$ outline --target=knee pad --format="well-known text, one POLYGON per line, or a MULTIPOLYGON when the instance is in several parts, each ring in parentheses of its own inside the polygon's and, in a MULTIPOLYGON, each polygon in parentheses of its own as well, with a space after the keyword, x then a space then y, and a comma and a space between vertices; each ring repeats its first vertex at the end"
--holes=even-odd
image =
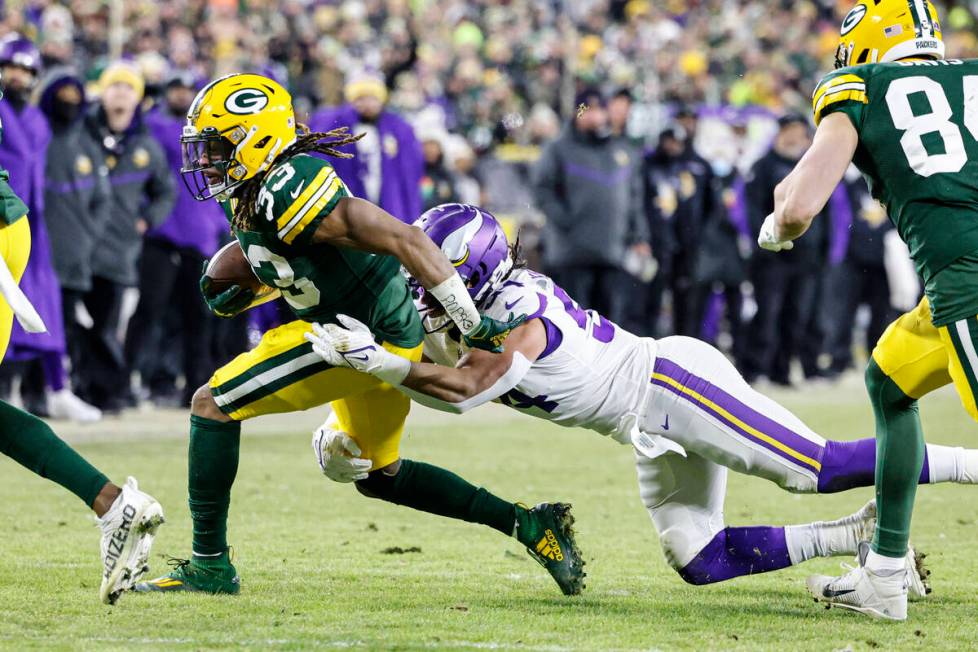
POLYGON ((916 400, 905 394, 895 381, 882 370, 873 358, 870 359, 863 377, 872 403, 880 407, 887 406, 900 409, 908 409, 915 404, 916 400))

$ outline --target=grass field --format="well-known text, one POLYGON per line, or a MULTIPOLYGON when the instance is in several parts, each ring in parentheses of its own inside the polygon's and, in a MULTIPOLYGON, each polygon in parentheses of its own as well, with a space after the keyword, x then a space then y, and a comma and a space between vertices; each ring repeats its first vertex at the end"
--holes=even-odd
MULTIPOLYGON (((531 503, 558 498, 573 501, 579 541, 588 563, 588 588, 580 598, 566 598, 515 542, 479 526, 449 521, 360 497, 351 486, 331 484, 321 476, 309 449, 308 426, 320 417, 308 415, 246 426, 229 528, 243 585, 240 597, 126 595, 115 608, 98 603, 98 533, 78 499, 4 459, 0 460, 0 521, 7 525, 0 547, 0 646, 6 649, 132 649, 136 647, 291 649, 317 648, 591 650, 634 649, 777 649, 781 650, 968 649, 976 645, 978 487, 928 486, 919 493, 913 540, 930 555, 934 592, 925 602, 913 604, 907 624, 884 624, 838 610, 826 611, 805 596, 803 580, 808 573, 838 571, 838 560, 818 560, 800 568, 699 588, 685 585, 664 563, 651 524, 638 498, 630 451, 590 433, 560 429, 493 406, 458 419, 416 412, 402 450, 405 456, 445 465, 509 498, 531 503), (388 554, 390 547, 420 548, 420 552, 388 554)), ((162 501, 168 516, 153 556, 153 575, 166 570, 165 556, 189 554, 190 523, 186 501, 185 416, 149 414, 86 429, 65 429, 80 451, 119 482, 129 472, 162 501)), ((727 513, 729 524, 788 523, 843 516, 872 496, 870 488, 827 497, 790 495, 759 479, 731 476, 727 513)), ((854 438, 871 432, 871 414, 857 379, 839 387, 776 395, 821 433, 839 438, 854 438)), ((922 410, 929 441, 978 446, 975 428, 949 392, 927 398, 922 410)))

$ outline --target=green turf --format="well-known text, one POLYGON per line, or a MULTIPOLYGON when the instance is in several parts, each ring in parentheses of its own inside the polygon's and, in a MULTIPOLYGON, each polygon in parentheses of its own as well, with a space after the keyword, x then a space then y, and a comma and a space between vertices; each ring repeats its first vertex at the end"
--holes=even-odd
MULTIPOLYGON (((479 526, 447 521, 363 498, 351 487, 326 482, 312 459, 306 431, 280 436, 245 436, 229 531, 243 580, 240 597, 126 595, 115 608, 98 604, 98 533, 78 500, 6 460, 0 461, 0 519, 7 527, 0 544, 0 646, 5 648, 128 649, 135 647, 293 649, 307 648, 590 649, 775 649, 783 650, 962 649, 974 647, 978 566, 975 562, 978 487, 924 487, 919 496, 913 540, 930 555, 935 593, 925 602, 912 604, 907 624, 885 624, 839 610, 826 611, 806 597, 802 580, 810 572, 836 573, 838 560, 818 560, 800 568, 701 588, 686 586, 664 562, 649 520, 638 498, 630 450, 585 432, 565 430, 498 412, 460 417, 450 425, 414 426, 402 449, 406 456, 445 465, 507 497, 530 503, 558 498, 574 502, 579 540, 588 562, 589 584, 584 596, 567 599, 515 542, 479 526), (422 550, 400 555, 381 552, 395 546, 422 550)), ((164 554, 187 556, 191 528, 186 505, 186 446, 183 440, 145 440, 122 444, 90 443, 78 448, 115 479, 131 472, 164 503, 169 523, 160 531, 152 571, 165 571, 164 554)), ((871 496, 870 488, 828 497, 790 495, 761 480, 731 476, 726 516, 730 524, 790 523, 841 516, 858 508, 871 496)), ((856 388, 796 393, 786 402, 821 432, 851 439, 869 432, 871 415, 856 388)), ((978 446, 974 428, 951 394, 929 398, 923 408, 930 441, 978 446)))

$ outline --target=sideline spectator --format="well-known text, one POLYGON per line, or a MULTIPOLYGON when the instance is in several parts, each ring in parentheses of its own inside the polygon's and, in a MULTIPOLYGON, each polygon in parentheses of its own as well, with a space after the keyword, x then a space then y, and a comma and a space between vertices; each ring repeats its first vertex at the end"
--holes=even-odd
POLYGON ((52 137, 47 151, 44 188, 45 222, 50 235, 52 259, 60 284, 66 337, 73 378, 76 385, 90 336, 87 325, 83 323, 82 297, 92 288, 92 260, 95 246, 108 222, 110 208, 108 172, 100 145, 83 125, 84 113, 87 107, 83 82, 75 71, 67 67, 58 67, 48 72, 39 87, 39 107, 51 125, 52 137))
POLYGON ((544 259, 549 275, 586 308, 593 308, 613 322, 622 324, 630 283, 621 267, 626 251, 631 247, 648 252, 648 229, 643 209, 640 154, 623 139, 610 136, 604 99, 596 89, 587 89, 579 94, 575 102, 579 109, 578 115, 569 123, 560 137, 545 148, 535 168, 535 184, 539 206, 546 216, 544 232, 544 259))
MULTIPOLYGON (((827 219, 821 219, 791 251, 776 255, 757 248, 751 260, 750 270, 757 310, 748 330, 743 373, 749 383, 763 377, 778 385, 791 386, 789 375, 791 358, 802 355, 805 339, 815 335, 806 329, 811 322, 817 299, 819 275, 827 258, 827 219)), ((807 118, 799 114, 788 114, 778 120, 779 129, 771 148, 751 169, 746 186, 748 213, 752 233, 759 232, 763 220, 773 209, 773 195, 775 186, 786 177, 811 144, 812 134, 807 118)), ((806 376, 817 376, 817 368, 805 368, 806 376)))
POLYGON ((326 109, 313 115, 309 126, 314 131, 326 131, 346 126, 355 134, 364 134, 362 139, 344 148, 355 155, 352 159, 335 159, 331 161, 337 173, 354 195, 366 198, 406 223, 412 223, 420 216, 422 203, 419 185, 424 169, 421 147, 410 125, 397 114, 385 108, 387 89, 381 77, 367 73, 351 76, 344 89, 347 104, 335 109, 326 109))
POLYGON ((47 327, 47 334, 29 334, 15 321, 12 330, 8 355, 11 360, 27 361, 22 379, 21 394, 25 404, 36 413, 53 417, 88 422, 100 420, 100 412, 82 401, 67 387, 67 372, 64 365, 66 346, 60 288, 51 260, 51 251, 45 219, 44 193, 46 152, 51 135, 43 113, 29 102, 40 68, 40 53, 29 39, 15 35, 0 43, 0 68, 2 72, 3 98, 0 102, 0 117, 5 132, 0 147, 0 165, 11 172, 10 184, 15 193, 27 203, 32 239, 32 254, 20 286, 37 309, 47 327))
POLYGON ((119 337, 123 292, 138 283, 137 264, 141 252, 143 235, 151 227, 160 225, 171 212, 175 199, 175 188, 165 156, 156 141, 145 128, 139 106, 144 89, 142 76, 129 64, 117 61, 104 70, 99 80, 100 102, 86 118, 86 127, 102 147, 109 173, 111 192, 110 218, 95 248, 92 288, 85 296, 85 305, 93 321, 94 346, 88 351, 88 358, 82 368, 83 386, 79 388, 87 400, 104 411, 116 412, 132 404, 126 365, 119 337))

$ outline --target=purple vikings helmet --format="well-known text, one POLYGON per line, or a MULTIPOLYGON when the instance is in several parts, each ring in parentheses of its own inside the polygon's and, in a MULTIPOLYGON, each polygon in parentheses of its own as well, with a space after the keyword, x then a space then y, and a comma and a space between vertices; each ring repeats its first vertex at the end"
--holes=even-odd
POLYGON ((41 56, 39 51, 31 40, 20 35, 13 35, 0 41, 0 65, 13 65, 22 67, 31 70, 36 76, 41 68, 41 56))
POLYGON ((473 205, 453 203, 439 205, 427 211, 415 222, 447 256, 468 286, 469 293, 475 303, 485 298, 513 267, 505 232, 497 221, 490 213, 473 205))

